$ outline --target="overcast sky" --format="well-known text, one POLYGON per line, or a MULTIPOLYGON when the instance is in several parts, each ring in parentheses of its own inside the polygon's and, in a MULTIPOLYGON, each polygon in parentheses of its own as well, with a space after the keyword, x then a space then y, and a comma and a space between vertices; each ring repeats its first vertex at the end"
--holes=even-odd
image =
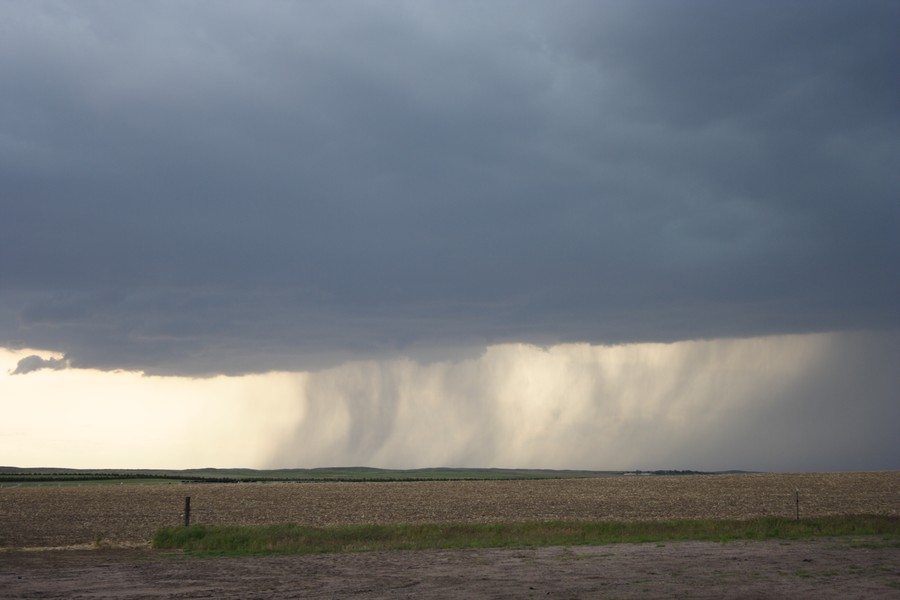
MULTIPOLYGON (((777 339, 798 334, 834 349, 850 334, 863 355, 890 352, 850 375, 864 397, 873 378, 880 382, 870 422, 896 414, 900 383, 882 371, 899 359, 900 303, 900 2, 886 1, 385 1, 0 1, 0 346, 19 352, 7 376, 27 378, 50 370, 130 371, 172 376, 350 372, 361 364, 440 366, 452 370, 525 344, 537 351, 588 344, 602 364, 601 348, 663 342, 686 351, 691 341, 777 339)), ((400 392, 378 396, 368 382, 360 393, 365 406, 396 405, 400 392)), ((460 399, 446 389, 441 401, 457 408, 460 399)))

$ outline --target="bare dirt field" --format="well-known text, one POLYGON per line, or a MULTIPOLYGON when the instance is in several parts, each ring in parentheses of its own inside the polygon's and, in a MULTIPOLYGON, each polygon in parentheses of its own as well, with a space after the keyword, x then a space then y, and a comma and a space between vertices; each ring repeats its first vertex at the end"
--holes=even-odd
POLYGON ((200 559, 146 550, 91 550, 0 553, 0 595, 4 598, 129 598, 179 599, 408 598, 508 599, 535 598, 761 598, 872 599, 900 597, 900 548, 870 547, 848 538, 783 542, 683 542, 668 544, 625 544, 508 550, 431 551, 244 558, 200 559))
POLYGON ((730 598, 900 598, 900 548, 876 540, 843 538, 784 542, 626 544, 592 547, 379 553, 228 559, 199 559, 149 549, 147 542, 158 527, 181 524, 185 496, 191 496, 193 521, 206 524, 295 523, 314 525, 405 522, 501 522, 506 521, 689 518, 743 518, 764 515, 793 516, 799 489, 801 516, 836 514, 900 514, 900 472, 877 473, 771 474, 515 481, 413 482, 283 484, 111 485, 0 487, 0 597, 7 598, 397 598, 659 597, 730 598))
POLYGON ((545 520, 620 520, 677 518, 746 518, 767 515, 793 517, 796 509, 795 492, 799 490, 801 516, 840 514, 900 514, 900 472, 873 473, 767 474, 493 481, 439 481, 356 483, 302 483, 39 486, 0 487, 0 548, 55 547, 100 542, 118 544, 147 542, 158 528, 183 523, 184 496, 191 496, 192 522, 208 524, 244 524, 295 523, 313 526, 370 523, 467 522, 499 522, 545 520))

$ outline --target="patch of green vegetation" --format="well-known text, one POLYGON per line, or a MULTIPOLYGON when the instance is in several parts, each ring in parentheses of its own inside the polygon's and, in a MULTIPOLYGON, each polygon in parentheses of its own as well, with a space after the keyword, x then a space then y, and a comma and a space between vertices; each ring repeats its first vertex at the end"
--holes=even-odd
POLYGON ((748 520, 698 520, 567 522, 563 521, 490 524, 418 524, 364 525, 320 528, 295 525, 241 526, 206 527, 202 525, 162 528, 154 535, 153 546, 159 549, 181 549, 188 553, 220 555, 287 554, 314 554, 340 552, 589 545, 697 540, 725 542, 737 540, 794 539, 825 536, 880 536, 900 541, 900 517, 862 515, 805 519, 800 521, 771 517, 748 520))
MULTIPOLYGON (((114 481, 145 482, 233 483, 244 482, 313 482, 328 481, 351 482, 445 480, 487 480, 589 478, 629 475, 678 475, 717 474, 692 470, 614 471, 531 469, 467 468, 429 468, 400 470, 365 467, 348 467, 262 470, 235 468, 209 468, 178 470, 152 469, 99 470, 93 469, 45 468, 24 468, 0 466, 0 486, 21 484, 50 483, 57 484, 69 482, 88 483, 98 483, 114 481)), ((736 473, 739 471, 723 471, 718 473, 736 473)))
POLYGON ((883 538, 868 538, 854 539, 849 541, 848 545, 853 548, 875 549, 894 548, 900 548, 900 539, 889 537, 883 538))
POLYGON ((325 481, 348 482, 445 480, 485 480, 582 478, 605 477, 623 475, 621 471, 586 471, 564 470, 475 468, 432 468, 405 470, 397 470, 360 467, 261 470, 249 469, 219 469, 213 468, 178 470, 104 470, 45 468, 24 469, 13 467, 0 467, 0 486, 25 484, 108 483, 177 483, 302 482, 321 482, 325 481))
POLYGON ((163 478, 140 478, 122 477, 100 478, 48 478, 22 479, 10 481, 0 477, 0 488, 7 487, 67 487, 87 485, 168 485, 180 483, 176 480, 163 478))

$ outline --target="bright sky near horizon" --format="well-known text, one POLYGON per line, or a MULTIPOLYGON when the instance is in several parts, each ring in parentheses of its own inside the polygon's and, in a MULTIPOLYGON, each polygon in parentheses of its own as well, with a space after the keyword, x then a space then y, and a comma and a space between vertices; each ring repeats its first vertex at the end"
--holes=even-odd
POLYGON ((815 470, 900 468, 900 340, 900 4, 892 0, 708 2, 350 0, 346 2, 0 0, 0 433, 0 465, 97 467, 487 466, 614 469, 647 468, 815 470))
POLYGON ((424 365, 405 359, 350 363, 313 373, 273 373, 195 378, 85 369, 42 370, 23 376, 11 373, 28 351, 0 351, 0 397, 12 399, 0 430, 0 456, 11 465, 86 468, 300 467, 365 465, 387 468, 412 468, 449 465, 524 468, 760 470, 787 471, 844 470, 887 470, 896 468, 896 426, 900 413, 895 395, 900 376, 893 368, 898 349, 896 340, 882 336, 818 334, 749 339, 599 347, 579 344, 543 348, 525 345, 493 346, 478 358, 424 365))

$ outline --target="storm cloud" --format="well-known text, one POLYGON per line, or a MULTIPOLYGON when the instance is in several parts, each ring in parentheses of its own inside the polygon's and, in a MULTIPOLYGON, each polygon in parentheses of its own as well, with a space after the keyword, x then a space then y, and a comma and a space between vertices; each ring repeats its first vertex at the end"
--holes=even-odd
POLYGON ((390 467, 445 465, 616 469, 657 468, 812 470, 897 468, 900 346, 900 4, 891 0, 759 2, 454 1, 244 2, 233 0, 0 2, 0 332, 2 425, 0 451, 24 464, 65 459, 89 468, 110 455, 145 466, 229 466, 282 467, 357 464, 390 467), (211 425, 195 438, 199 419, 211 425))
POLYGON ((64 358, 44 358, 38 355, 29 355, 19 360, 16 367, 10 373, 13 375, 21 375, 44 369, 55 370, 61 370, 69 367, 68 361, 64 358))
POLYGON ((275 468, 363 465, 392 468, 448 466, 610 469, 739 469, 781 471, 883 470, 897 469, 900 372, 900 339, 893 335, 830 333, 612 346, 568 344, 545 347, 523 344, 493 345, 474 357, 424 363, 406 358, 353 361, 312 372, 287 372, 201 378, 149 376, 127 371, 104 372, 88 369, 45 370, 22 377, 10 372, 28 353, 0 350, 0 397, 5 417, 0 423, 0 454, 10 464, 86 468, 189 468, 201 466, 275 468))
POLYGON ((332 367, 344 361, 409 356, 431 360, 476 355, 491 344, 660 342, 827 331, 896 330, 900 322, 899 235, 900 79, 899 5, 891 1, 710 3, 520 2, 266 2, 5 2, 0 5, 0 210, 0 345, 64 351, 74 366, 192 374, 332 367))
POLYGON ((543 348, 521 344, 496 345, 477 358, 424 365, 408 360, 354 362, 297 378, 297 403, 285 422, 286 435, 276 437, 267 467, 363 464, 390 467, 425 467, 435 465, 465 465, 550 468, 656 469, 867 470, 896 468, 900 444, 894 430, 900 411, 895 394, 900 385, 898 340, 885 335, 822 334, 602 347, 574 344, 543 348))

